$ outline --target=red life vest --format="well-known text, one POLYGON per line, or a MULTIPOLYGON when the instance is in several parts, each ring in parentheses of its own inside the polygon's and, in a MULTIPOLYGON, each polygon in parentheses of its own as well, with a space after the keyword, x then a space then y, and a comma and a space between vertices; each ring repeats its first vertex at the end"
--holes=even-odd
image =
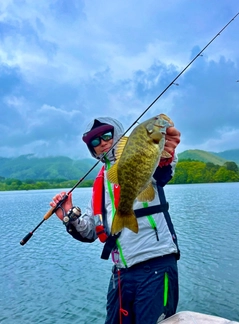
MULTIPOLYGON (((98 218, 97 220, 96 218, 96 233, 100 241, 103 243, 105 242, 109 234, 107 232, 105 227, 103 223, 103 218, 107 216, 105 215, 104 214, 104 208, 103 203, 104 199, 104 173, 105 167, 103 166, 99 172, 94 182, 93 187, 93 193, 92 197, 93 201, 93 210, 94 216, 98 218)), ((115 208, 117 208, 119 203, 120 193, 120 186, 115 184, 113 188, 114 202, 115 208)))

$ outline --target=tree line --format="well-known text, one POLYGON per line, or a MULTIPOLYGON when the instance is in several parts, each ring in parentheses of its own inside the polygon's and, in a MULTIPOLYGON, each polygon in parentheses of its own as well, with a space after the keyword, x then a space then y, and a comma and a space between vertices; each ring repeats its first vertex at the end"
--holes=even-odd
MULTIPOLYGON (((176 167, 175 173, 169 184, 181 184, 204 183, 231 182, 239 182, 239 170, 237 164, 234 162, 226 162, 223 166, 216 165, 210 162, 206 162, 208 163, 188 159, 190 160, 183 160, 179 161, 176 167)), ((76 183, 79 179, 73 180, 58 179, 54 180, 27 180, 23 181, 16 179, 5 179, 4 177, 0 177, 0 191, 21 190, 46 189, 68 188, 72 188, 76 183)), ((94 179, 90 180, 86 180, 81 183, 78 187, 92 187, 94 179)))
POLYGON ((183 160, 179 161, 176 167, 175 174, 170 183, 173 184, 182 184, 203 183, 207 183, 230 182, 239 182, 239 170, 237 164, 229 161, 224 163, 222 166, 216 165, 210 162, 205 163, 200 161, 192 160, 183 160))
MULTIPOLYGON (((16 179, 5 179, 2 177, 0 177, 0 191, 22 190, 37 190, 44 189, 71 188, 75 185, 78 180, 70 180, 66 181, 65 179, 47 180, 27 180, 23 181, 16 179)), ((93 184, 93 180, 85 180, 78 186, 81 187, 91 187, 93 184)))

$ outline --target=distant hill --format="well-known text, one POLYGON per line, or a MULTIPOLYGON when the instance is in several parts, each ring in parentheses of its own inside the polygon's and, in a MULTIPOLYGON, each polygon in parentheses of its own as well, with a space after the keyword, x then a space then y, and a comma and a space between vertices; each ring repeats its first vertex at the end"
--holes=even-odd
POLYGON ((210 162, 217 165, 222 165, 226 162, 229 161, 219 156, 214 153, 206 152, 208 151, 198 150, 187 150, 183 152, 178 154, 179 161, 180 160, 188 160, 188 159, 200 161, 205 162, 205 163, 210 162))
MULTIPOLYGON (((83 177, 92 167, 97 161, 93 159, 72 160, 71 158, 62 156, 41 158, 38 158, 31 154, 29 155, 23 155, 16 158, 6 158, 0 157, 0 177, 8 178, 12 178, 22 180, 32 179, 37 180, 50 180, 54 179, 69 180, 76 180, 83 177)), ((94 179, 96 176, 101 166, 100 162, 85 179, 94 179)))
POLYGON ((214 164, 221 165, 223 165, 225 162, 230 161, 234 162, 239 165, 239 149, 234 149, 236 150, 230 150, 217 153, 213 152, 209 152, 201 150, 187 150, 183 152, 178 154, 179 161, 180 160, 188 160, 186 159, 196 160, 204 162, 210 162, 214 164))
MULTIPOLYGON (((93 158, 77 160, 74 160, 68 157, 61 156, 41 158, 38 158, 31 154, 27 155, 23 155, 15 158, 8 158, 0 157, 0 177, 16 179, 24 181, 25 180, 51 180, 55 179, 64 180, 77 180, 81 178, 98 162, 93 158)), ((222 165, 228 161, 233 161, 239 165, 239 149, 237 150, 232 150, 219 153, 208 152, 200 150, 188 150, 178 154, 179 160, 186 160, 190 159, 205 162, 210 162, 216 165, 222 165)), ((90 173, 85 179, 94 179, 102 165, 100 162, 90 173)))
POLYGON ((233 150, 229 150, 217 153, 213 153, 213 154, 218 156, 222 158, 227 160, 228 161, 232 161, 238 164, 239 166, 239 149, 235 149, 233 150))

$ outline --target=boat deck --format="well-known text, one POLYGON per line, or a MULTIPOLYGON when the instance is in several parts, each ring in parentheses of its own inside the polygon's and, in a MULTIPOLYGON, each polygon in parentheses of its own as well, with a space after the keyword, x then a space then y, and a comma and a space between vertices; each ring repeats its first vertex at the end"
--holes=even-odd
POLYGON ((187 311, 182 311, 160 322, 160 324, 177 324, 179 323, 188 324, 234 324, 239 323, 235 321, 231 321, 227 319, 219 317, 195 312, 187 311))

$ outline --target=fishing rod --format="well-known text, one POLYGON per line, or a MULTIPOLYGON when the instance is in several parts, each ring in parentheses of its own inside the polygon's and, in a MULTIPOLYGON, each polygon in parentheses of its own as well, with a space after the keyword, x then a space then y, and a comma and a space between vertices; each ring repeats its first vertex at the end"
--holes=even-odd
MULTIPOLYGON (((239 12, 217 33, 207 44, 185 67, 158 96, 143 112, 131 125, 124 133, 122 136, 123 137, 139 120, 155 103, 175 82, 189 67, 205 50, 232 22, 239 14, 239 12)), ((21 245, 25 245, 32 236, 35 231, 41 226, 43 222, 49 218, 55 213, 58 208, 61 208, 62 204, 66 201, 70 194, 90 173, 99 163, 103 158, 102 156, 102 158, 98 160, 84 176, 78 180, 74 186, 67 192, 57 204, 54 208, 49 209, 45 215, 43 217, 42 221, 30 232, 23 238, 20 242, 21 245)), ((117 144, 119 140, 110 148, 110 149, 106 154, 117 144)))

